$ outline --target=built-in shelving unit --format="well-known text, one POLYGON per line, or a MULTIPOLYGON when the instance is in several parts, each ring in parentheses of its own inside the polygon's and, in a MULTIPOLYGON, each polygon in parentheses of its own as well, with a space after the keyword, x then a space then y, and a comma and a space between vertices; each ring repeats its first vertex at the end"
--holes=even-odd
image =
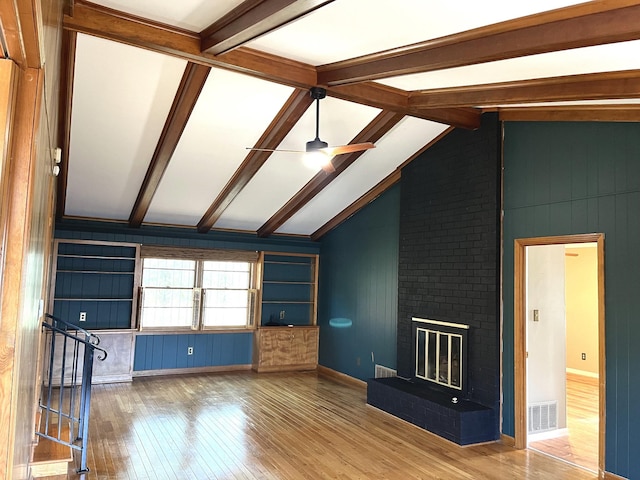
POLYGON ((310 254, 297 254, 265 253, 263 261, 261 326, 278 325, 311 326, 316 324, 317 306, 317 274, 318 256, 310 254))
POLYGON ((139 244, 57 239, 54 244, 56 259, 52 275, 52 289, 49 310, 53 315, 90 330, 119 329, 133 329, 137 301, 136 288, 139 276, 139 244))

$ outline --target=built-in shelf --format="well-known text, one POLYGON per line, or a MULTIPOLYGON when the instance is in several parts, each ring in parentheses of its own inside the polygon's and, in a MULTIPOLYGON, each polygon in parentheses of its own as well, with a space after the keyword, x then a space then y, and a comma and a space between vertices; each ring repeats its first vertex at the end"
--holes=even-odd
POLYGON ((265 252, 263 256, 262 292, 262 309, 260 326, 285 325, 309 326, 316 324, 317 295, 317 276, 318 256, 314 254, 301 254, 265 252))
POLYGON ((136 281, 139 277, 139 244, 125 243, 57 239, 55 243, 56 260, 54 265, 51 298, 49 310, 53 315, 90 330, 130 329, 134 327, 134 319, 137 306, 136 281))

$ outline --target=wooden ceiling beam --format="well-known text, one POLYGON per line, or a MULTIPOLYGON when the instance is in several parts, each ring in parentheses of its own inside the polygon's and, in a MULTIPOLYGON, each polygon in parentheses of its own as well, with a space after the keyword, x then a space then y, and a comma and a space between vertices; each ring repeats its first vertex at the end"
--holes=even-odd
MULTIPOLYGON (((364 151, 335 156, 332 160, 335 171, 331 173, 321 171, 317 174, 264 224, 257 231, 258 236, 266 237, 272 234, 283 224, 303 207, 360 157, 364 151)), ((404 115, 389 111, 383 111, 362 130, 350 143, 376 142, 402 119, 404 115)))
POLYGON ((615 105, 583 105, 561 106, 517 107, 510 107, 503 109, 499 109, 499 118, 503 121, 578 121, 621 122, 640 122, 640 104, 617 104, 615 105))
MULTIPOLYGON (((318 85, 315 67, 299 62, 242 47, 236 49, 223 55, 215 56, 200 51, 200 37, 196 34, 113 10, 100 6, 76 0, 74 4, 74 16, 64 15, 64 29, 91 35, 177 57, 192 62, 246 74, 296 88, 307 89, 318 85)), ((479 124, 480 112, 469 109, 446 109, 429 111, 411 112, 407 109, 408 99, 408 92, 372 83, 327 89, 327 95, 358 103, 441 122, 464 128, 477 128, 479 124)))
POLYGON ((513 104, 586 100, 624 99, 640 97, 640 70, 622 71, 576 75, 519 81, 419 91, 409 95, 409 109, 453 107, 467 105, 482 106, 496 106, 513 104))
MULTIPOLYGON (((259 170, 270 156, 272 152, 259 151, 253 150, 248 155, 221 192, 198 223, 197 228, 200 233, 205 233, 209 231, 225 210, 259 170)), ((254 147, 262 149, 275 149, 282 141, 314 101, 308 90, 299 90, 292 94, 263 134, 254 147)))
POLYGON ((201 51, 216 55, 230 51, 258 37, 283 26, 329 3, 334 0, 246 0, 200 33, 201 41, 201 51))
POLYGON ((129 218, 129 226, 134 227, 139 227, 144 219, 156 191, 173 154, 209 74, 211 68, 193 63, 188 63, 156 147, 141 187, 129 218))
POLYGON ((612 0, 604 2, 589 2, 507 21, 431 40, 325 65, 318 67, 318 83, 330 86, 363 81, 367 81, 394 76, 426 72, 568 49, 640 39, 640 5, 635 0, 612 0))
POLYGON ((73 98, 73 86, 75 66, 76 46, 76 32, 68 31, 62 31, 61 66, 59 100, 60 111, 58 117, 58 140, 62 153, 61 157, 60 170, 57 179, 56 217, 59 219, 63 218, 66 205, 66 198, 69 163, 70 139, 73 98))
POLYGON ((374 82, 363 82, 357 84, 345 85, 327 88, 327 94, 333 97, 348 101, 367 105, 429 120, 462 128, 473 129, 479 128, 481 111, 473 108, 442 108, 419 110, 411 109, 409 104, 410 92, 374 82), (372 105, 371 99, 375 99, 375 105, 372 105))

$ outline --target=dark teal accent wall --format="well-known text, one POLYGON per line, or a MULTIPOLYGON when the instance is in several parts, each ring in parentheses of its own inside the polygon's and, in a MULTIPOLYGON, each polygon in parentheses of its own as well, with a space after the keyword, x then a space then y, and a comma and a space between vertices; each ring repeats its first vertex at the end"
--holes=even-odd
POLYGON ((239 365, 249 365, 252 361, 252 333, 212 333, 208 334, 186 334, 136 335, 133 371, 167 369, 239 365), (188 355, 188 347, 193 347, 193 355, 188 355))
POLYGON ((640 440, 640 411, 637 405, 640 389, 640 255, 638 244, 640 237, 640 123, 506 123, 504 131, 504 252, 503 275, 504 326, 503 383, 503 433, 514 435, 513 309, 513 239, 522 238, 598 232, 605 234, 606 403, 606 470, 626 478, 640 478, 640 457, 636 453, 640 440))
POLYGON ((375 363, 392 368, 396 368, 396 345, 398 278, 398 255, 400 186, 396 185, 341 225, 323 237, 320 259, 318 324, 320 325, 319 364, 362 380, 373 377, 375 363), (372 362, 371 351, 375 355, 372 362))

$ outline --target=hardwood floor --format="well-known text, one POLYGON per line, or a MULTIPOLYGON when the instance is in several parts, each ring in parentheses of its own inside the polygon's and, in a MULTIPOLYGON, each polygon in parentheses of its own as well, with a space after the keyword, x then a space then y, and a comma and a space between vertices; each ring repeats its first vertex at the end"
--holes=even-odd
POLYGON ((132 384, 94 385, 89 442, 89 473, 83 476, 70 472, 68 479, 400 479, 560 479, 594 480, 596 475, 531 450, 515 450, 499 443, 462 448, 367 405, 364 390, 309 373, 287 373, 259 374, 244 372, 229 374, 192 375, 171 377, 135 379, 132 384))
POLYGON ((573 374, 567 374, 567 425, 568 435, 541 441, 531 442, 530 447, 553 456, 594 471, 598 471, 598 380, 591 378, 573 374))

